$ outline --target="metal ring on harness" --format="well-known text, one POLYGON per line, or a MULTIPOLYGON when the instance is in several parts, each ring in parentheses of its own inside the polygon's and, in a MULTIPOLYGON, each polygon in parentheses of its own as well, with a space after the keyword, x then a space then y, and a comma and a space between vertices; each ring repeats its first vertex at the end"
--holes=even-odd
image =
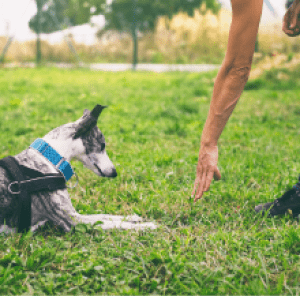
POLYGON ((17 181, 13 181, 15 182, 11 182, 8 187, 8 191, 12 194, 17 195, 21 193, 20 183, 17 181), (13 185, 16 184, 18 185, 18 190, 19 188, 18 192, 16 192, 12 191, 11 186, 13 185))
POLYGON ((78 185, 79 179, 76 172, 75 171, 74 169, 74 174, 76 178, 76 182, 74 186, 68 186, 67 184, 67 188, 73 189, 78 185))

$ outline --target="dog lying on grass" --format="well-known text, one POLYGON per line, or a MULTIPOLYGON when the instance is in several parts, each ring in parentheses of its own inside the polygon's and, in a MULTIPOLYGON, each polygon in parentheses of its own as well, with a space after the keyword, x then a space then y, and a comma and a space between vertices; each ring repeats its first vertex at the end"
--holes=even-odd
POLYGON ((6 163, 11 163, 17 165, 12 170, 5 168, 5 164, 0 165, 0 232, 22 232, 24 228, 21 223, 28 223, 28 227, 33 231, 48 221, 61 228, 66 232, 70 231, 72 227, 79 223, 92 224, 99 222, 102 229, 116 228, 121 229, 155 229, 156 225, 151 222, 142 222, 141 218, 136 215, 126 217, 102 214, 88 215, 82 215, 76 212, 71 202, 65 183, 74 173, 69 163, 71 159, 76 159, 82 162, 84 166, 92 171, 97 175, 103 177, 117 177, 117 171, 105 151, 105 138, 97 126, 97 120, 104 107, 98 104, 92 111, 85 110, 83 116, 75 122, 63 125, 51 131, 41 139, 37 139, 30 147, 18 154, 14 158, 6 159, 6 163), (24 170, 24 180, 12 179, 12 174, 19 176, 20 170, 24 170), (28 178, 27 173, 33 173, 38 178, 28 178), (27 198, 21 199, 21 195, 23 191, 27 192, 27 198), (55 182, 59 183, 57 188, 55 182))

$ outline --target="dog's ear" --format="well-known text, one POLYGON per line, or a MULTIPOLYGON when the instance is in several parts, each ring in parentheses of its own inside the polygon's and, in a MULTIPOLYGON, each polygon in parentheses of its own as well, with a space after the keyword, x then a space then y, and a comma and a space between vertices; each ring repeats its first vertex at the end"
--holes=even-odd
POLYGON ((90 112, 91 116, 93 116, 97 121, 103 109, 107 107, 108 106, 96 105, 93 109, 91 113, 90 112))
POLYGON ((83 135, 84 135, 97 125, 97 121, 103 109, 107 107, 107 106, 96 105, 92 111, 91 113, 87 108, 84 112, 82 119, 77 126, 76 129, 74 137, 75 139, 83 135))

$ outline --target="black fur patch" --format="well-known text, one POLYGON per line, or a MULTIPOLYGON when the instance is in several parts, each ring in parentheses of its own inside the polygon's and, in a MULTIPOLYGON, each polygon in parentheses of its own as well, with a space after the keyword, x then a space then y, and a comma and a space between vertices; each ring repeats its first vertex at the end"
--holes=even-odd
POLYGON ((85 148, 86 152, 86 154, 95 153, 99 153, 105 149, 105 140, 104 136, 98 128, 96 125, 94 128, 90 130, 90 131, 87 135, 82 138, 83 144, 85 148))

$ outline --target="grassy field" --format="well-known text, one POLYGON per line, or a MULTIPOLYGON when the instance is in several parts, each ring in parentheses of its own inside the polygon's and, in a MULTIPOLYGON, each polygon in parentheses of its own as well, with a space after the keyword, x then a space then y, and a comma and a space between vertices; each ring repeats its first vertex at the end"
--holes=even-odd
POLYGON ((106 73, 83 70, 61 70, 42 68, 32 69, 0 70, 0 122, 1 158, 22 151, 36 138, 44 135, 53 128, 75 120, 81 116, 85 108, 92 109, 96 103, 110 106, 101 115, 98 125, 107 140, 107 151, 118 172, 117 179, 98 178, 78 162, 73 162, 80 179, 80 186, 70 192, 74 207, 81 213, 137 214, 160 225, 157 230, 144 232, 108 230, 78 225, 73 233, 64 233, 48 225, 34 234, 0 236, 0 295, 298 295, 300 291, 300 233, 298 221, 287 216, 275 218, 264 218, 253 213, 255 205, 273 200, 294 184, 300 171, 300 80, 297 72, 270 70, 262 77, 248 83, 238 105, 219 142, 219 165, 223 180, 214 183, 201 200, 194 204, 191 198, 201 134, 208 110, 216 72, 201 74, 175 73, 158 74, 150 73, 106 73))

